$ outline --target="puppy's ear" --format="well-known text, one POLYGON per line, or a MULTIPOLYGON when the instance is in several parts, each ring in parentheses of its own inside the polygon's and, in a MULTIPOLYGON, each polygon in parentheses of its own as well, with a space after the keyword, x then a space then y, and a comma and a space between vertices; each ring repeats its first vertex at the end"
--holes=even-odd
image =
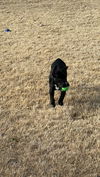
POLYGON ((52 72, 53 77, 56 77, 57 71, 57 66, 55 66, 52 72))

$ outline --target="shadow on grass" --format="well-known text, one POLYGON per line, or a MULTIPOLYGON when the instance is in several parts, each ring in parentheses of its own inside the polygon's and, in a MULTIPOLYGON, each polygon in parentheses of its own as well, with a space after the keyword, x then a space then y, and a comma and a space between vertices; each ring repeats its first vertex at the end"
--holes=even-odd
POLYGON ((71 119, 76 120, 80 119, 84 119, 88 117, 95 116, 97 116, 100 106, 100 88, 99 86, 93 87, 88 87, 78 86, 77 88, 71 91, 70 95, 72 95, 68 98, 67 102, 68 100, 68 106, 72 107, 70 109, 70 113, 71 119))

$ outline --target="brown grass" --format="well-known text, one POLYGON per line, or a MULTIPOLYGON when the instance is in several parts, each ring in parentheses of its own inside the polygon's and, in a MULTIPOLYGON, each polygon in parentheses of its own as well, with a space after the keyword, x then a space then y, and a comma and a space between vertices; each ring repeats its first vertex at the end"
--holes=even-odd
MULTIPOLYGON (((100 112, 100 67, 100 5, 98 0, 91 1, 87 0, 4 0, 6 1, 0 0, 0 7, 1 11, 0 16, 0 52, 1 68, 0 66, 1 86, 0 131, 0 177, 97 177, 100 173, 100 136, 100 124, 99 120, 100 112), (51 63, 58 57, 63 59, 69 67, 68 74, 68 80, 71 86, 65 98, 63 108, 57 105, 54 109, 49 107, 48 78, 51 63), (7 28, 11 29, 11 32, 3 32, 7 28)), ((57 93, 55 98, 58 98, 59 93, 57 93)))

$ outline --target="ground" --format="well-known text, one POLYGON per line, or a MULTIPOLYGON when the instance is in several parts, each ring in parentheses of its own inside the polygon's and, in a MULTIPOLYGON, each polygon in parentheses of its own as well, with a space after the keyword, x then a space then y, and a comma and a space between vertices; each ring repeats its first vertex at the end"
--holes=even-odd
MULTIPOLYGON (((0 0, 0 68, 1 92, 0 99, 1 103, 0 112, 0 177, 95 177, 100 176, 100 116, 100 62, 100 4, 99 0, 30 0, 0 0), (58 105, 54 108, 49 107, 49 98, 48 77, 51 63, 57 58, 60 58, 69 66, 68 71, 68 80, 70 84, 70 88, 64 100, 64 106, 62 107, 58 105), (4 32, 7 28, 11 30, 11 32, 4 32)), ((59 95, 58 91, 55 96, 57 101, 59 95)))

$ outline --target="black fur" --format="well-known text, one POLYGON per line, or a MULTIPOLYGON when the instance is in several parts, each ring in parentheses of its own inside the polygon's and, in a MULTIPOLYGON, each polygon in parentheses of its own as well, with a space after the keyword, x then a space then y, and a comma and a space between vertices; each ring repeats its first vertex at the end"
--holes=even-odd
MULTIPOLYGON (((69 85, 69 83, 67 81, 67 72, 68 66, 66 66, 66 65, 62 60, 58 58, 58 59, 53 62, 51 66, 51 69, 49 77, 49 86, 50 100, 50 104, 54 107, 55 107, 54 92, 56 89, 57 87, 60 91, 62 87, 68 87, 69 85)), ((67 91, 61 91, 61 94, 59 99, 58 104, 62 106, 63 104, 63 100, 65 96, 66 92, 67 91)))

